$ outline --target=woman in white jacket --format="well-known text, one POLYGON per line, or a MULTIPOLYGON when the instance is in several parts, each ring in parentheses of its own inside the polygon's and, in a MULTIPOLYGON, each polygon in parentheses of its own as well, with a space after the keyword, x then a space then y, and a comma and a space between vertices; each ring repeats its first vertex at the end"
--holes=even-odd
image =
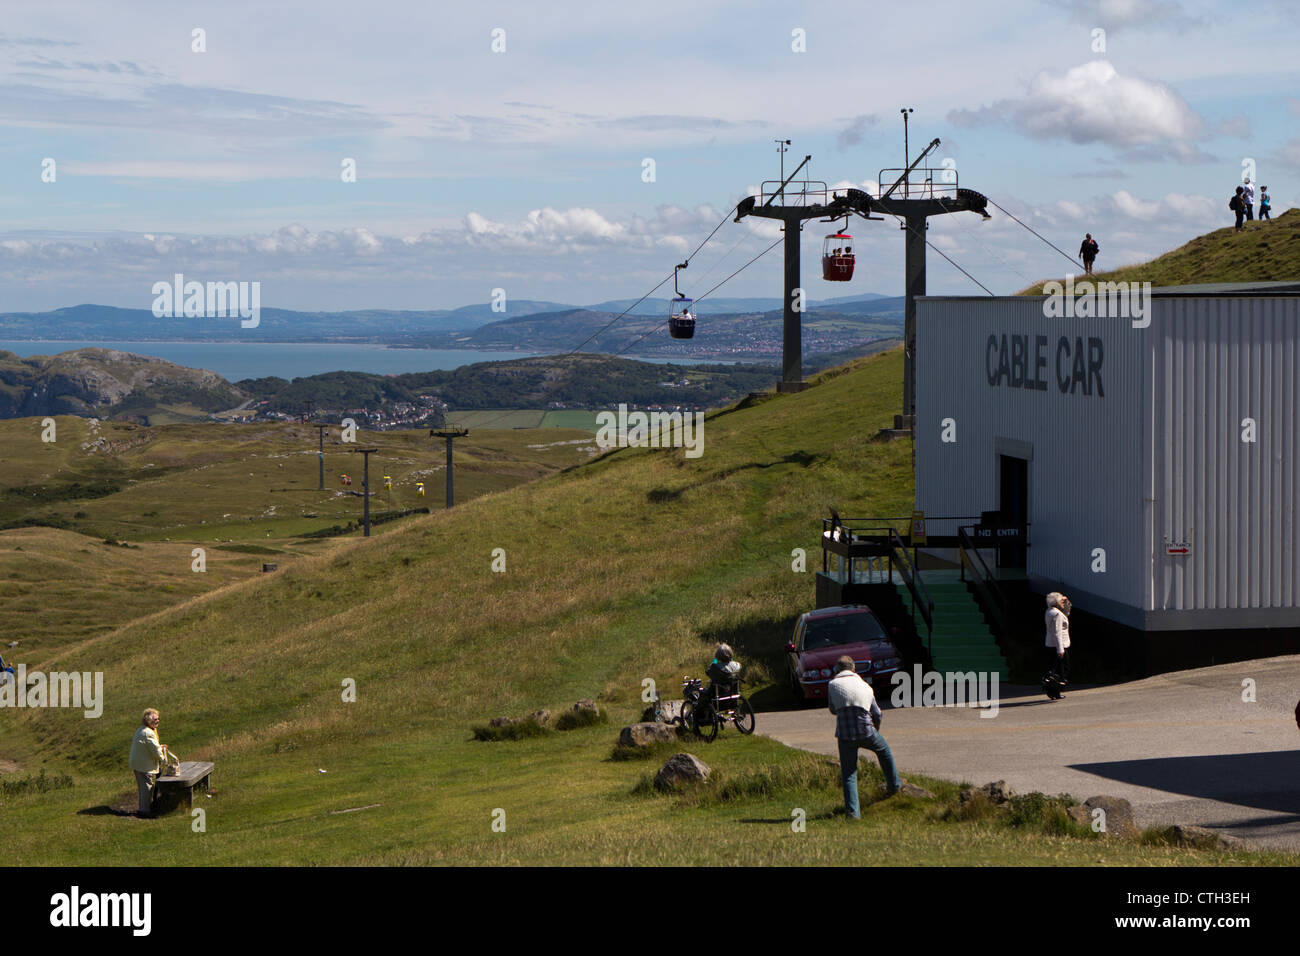
POLYGON ((157 709, 149 708, 144 711, 141 725, 133 739, 129 759, 129 764, 137 780, 139 803, 139 817, 153 816, 153 803, 156 778, 161 770, 178 762, 165 745, 160 744, 156 731, 161 719, 157 709))
POLYGON ((1047 651, 1048 667, 1049 673, 1057 674, 1061 686, 1067 685, 1070 640, 1068 615, 1070 608, 1070 603, 1067 597, 1059 592, 1050 592, 1046 597, 1048 609, 1045 616, 1046 630, 1045 644, 1047 651))

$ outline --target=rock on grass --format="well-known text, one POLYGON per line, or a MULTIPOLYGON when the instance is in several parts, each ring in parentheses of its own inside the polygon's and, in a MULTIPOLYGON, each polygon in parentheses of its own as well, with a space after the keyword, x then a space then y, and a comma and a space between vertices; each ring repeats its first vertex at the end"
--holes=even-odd
POLYGON ((709 767, 693 755, 686 753, 677 753, 668 759, 655 776, 655 787, 661 791, 672 790, 684 784, 707 781, 711 772, 709 767))

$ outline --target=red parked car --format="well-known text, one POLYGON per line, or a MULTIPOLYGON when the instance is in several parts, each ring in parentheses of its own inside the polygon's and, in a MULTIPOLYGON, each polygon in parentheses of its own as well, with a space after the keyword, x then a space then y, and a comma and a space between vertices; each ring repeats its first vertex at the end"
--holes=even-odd
POLYGON ((788 682, 795 699, 802 702, 826 699, 826 686, 834 672, 836 661, 847 653, 854 658, 857 672, 870 682, 878 698, 886 700, 891 689, 889 677, 902 667, 902 660, 895 645, 872 611, 865 604, 822 608, 803 614, 796 625, 792 642, 786 645, 788 682))

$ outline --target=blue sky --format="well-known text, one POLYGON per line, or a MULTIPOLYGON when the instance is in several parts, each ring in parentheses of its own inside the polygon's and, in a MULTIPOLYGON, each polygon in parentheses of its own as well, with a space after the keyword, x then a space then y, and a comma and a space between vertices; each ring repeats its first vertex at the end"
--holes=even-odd
MULTIPOLYGON (((131 2, 9 2, 0 37, 0 311, 55 308, 85 302, 148 308, 153 283, 178 271, 195 280, 260 280, 263 308, 448 308, 487 300, 495 287, 516 298, 588 303, 646 292, 750 190, 778 174, 774 138, 793 139, 787 164, 810 153, 812 178, 873 188, 880 168, 902 165, 901 106, 912 107, 911 153, 936 136, 943 141, 931 164, 954 160, 962 185, 982 191, 1073 254, 1086 230, 1099 238, 1103 268, 1142 260, 1231 221, 1225 204, 1250 158, 1280 212, 1300 202, 1300 4, 1278 0, 1025 0, 1016 4, 934 0, 925 4, 664 2, 652 4, 554 3, 131 2), (357 182, 341 182, 343 159, 356 160, 357 182), (645 158, 655 161, 655 181, 641 181, 645 158), (55 182, 41 181, 45 159, 54 159, 55 182), (205 31, 206 52, 193 51, 195 28, 205 31), (491 49, 497 29, 504 31, 504 53, 491 49), (806 53, 791 48, 802 30, 806 53)), ((997 212, 989 223, 969 214, 935 219, 930 241, 996 293, 1069 269, 1058 255, 997 212)), ((811 296, 902 292, 903 242, 893 222, 857 222, 859 274, 852 285, 824 283, 814 273, 821 224, 805 230, 805 284, 811 296)), ((726 224, 687 271, 687 291, 712 285, 773 240, 771 223, 726 224)), ((780 295, 780 252, 774 252, 723 287, 727 295, 780 295)), ((931 253, 930 292, 979 293, 969 279, 931 253)))

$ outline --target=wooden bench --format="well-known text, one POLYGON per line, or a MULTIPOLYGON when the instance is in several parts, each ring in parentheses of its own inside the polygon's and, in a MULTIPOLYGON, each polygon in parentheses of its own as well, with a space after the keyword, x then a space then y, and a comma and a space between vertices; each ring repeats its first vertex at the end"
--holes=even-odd
POLYGON ((177 771, 160 775, 156 780, 155 802, 165 787, 168 790, 184 790, 188 810, 193 808, 193 792, 196 785, 201 785, 205 790, 210 788, 210 777, 215 765, 211 762, 183 761, 177 771))

